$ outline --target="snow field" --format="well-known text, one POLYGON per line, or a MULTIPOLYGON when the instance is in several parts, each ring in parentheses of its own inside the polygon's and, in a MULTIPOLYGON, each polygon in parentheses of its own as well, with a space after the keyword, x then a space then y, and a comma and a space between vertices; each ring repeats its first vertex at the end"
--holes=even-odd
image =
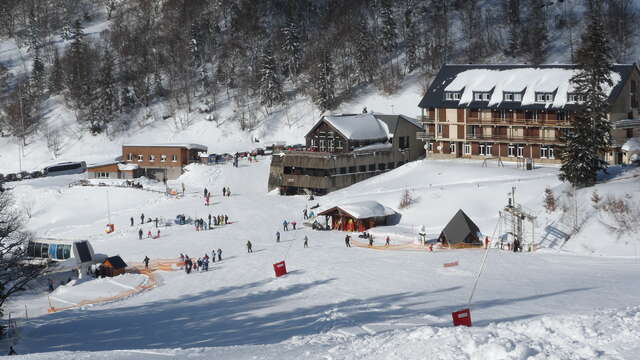
MULTIPOLYGON (((370 199, 395 209, 405 188, 410 188, 421 200, 402 212, 401 227, 410 228, 425 224, 430 234, 439 231, 460 207, 487 233, 491 232, 511 186, 517 186, 517 200, 540 207, 545 186, 558 186, 555 167, 525 172, 508 165, 504 168, 482 168, 478 162, 430 161, 413 162, 393 171, 307 203, 306 197, 282 197, 265 193, 269 162, 241 163, 241 168, 194 166, 180 180, 187 188, 187 196, 177 199, 133 189, 109 189, 115 234, 103 234, 106 215, 104 187, 69 188, 56 179, 53 193, 65 208, 44 208, 30 219, 29 227, 39 232, 48 229, 40 221, 61 212, 57 225, 49 228, 48 236, 71 235, 90 240, 96 252, 122 256, 126 262, 138 262, 145 258, 175 258, 181 252, 196 258, 221 247, 224 261, 212 263, 207 273, 156 272, 161 286, 124 300, 46 315, 41 296, 16 298, 9 306, 16 314, 26 303, 33 318, 23 326, 19 353, 37 353, 26 358, 94 358, 151 359, 184 356, 192 358, 265 359, 279 358, 388 359, 434 358, 449 359, 579 359, 596 357, 618 359, 632 358, 633 344, 638 338, 638 259, 582 256, 555 251, 516 254, 492 249, 471 306, 474 328, 451 328, 451 312, 465 307, 482 255, 482 249, 433 252, 376 250, 344 247, 344 232, 300 230, 283 232, 280 225, 284 219, 302 222, 302 209, 317 202, 322 206, 370 199), (179 212, 189 216, 226 213, 234 223, 198 233, 191 225, 165 227, 160 238, 137 240, 139 213, 171 219, 179 212), (285 259, 290 274, 275 279, 272 263, 285 259), (214 205, 206 209, 201 198, 204 185, 214 194, 214 205), (216 196, 224 185, 231 186, 232 197, 216 196), (246 254, 245 241, 252 241, 254 254, 246 254), (304 249, 301 242, 307 234, 311 248, 304 249), (282 233, 282 243, 275 243, 275 231, 282 233), (458 267, 444 268, 444 263, 458 261, 458 267), (128 226, 132 215, 137 226, 128 226)), ((52 190, 34 180, 21 183, 36 198, 52 190)), ((146 224, 143 231, 154 230, 153 224, 146 224)))

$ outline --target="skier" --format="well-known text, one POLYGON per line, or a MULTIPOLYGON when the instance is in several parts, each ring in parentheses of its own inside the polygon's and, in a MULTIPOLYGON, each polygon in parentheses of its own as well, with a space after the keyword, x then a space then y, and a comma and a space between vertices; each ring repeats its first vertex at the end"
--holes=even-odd
POLYGON ((224 215, 224 223, 227 224, 228 224, 228 216, 226 215, 224 215))
POLYGON ((390 246, 390 238, 388 235, 385 240, 385 245, 386 247, 390 246))
POLYGON ((246 244, 248 253, 252 253, 253 252, 252 249, 252 243, 249 241, 248 240, 246 244))
POLYGON ((346 247, 351 247, 350 242, 350 237, 351 236, 347 235, 345 237, 345 243, 346 247))
POLYGON ((208 216, 208 225, 209 229, 211 229, 211 225, 212 217, 210 213, 208 216))
POLYGON ((372 247, 373 245, 373 237, 371 237, 373 236, 369 237, 369 247, 372 247))
POLYGON ((143 235, 143 230, 140 228, 138 232, 139 238, 139 240, 141 240, 143 235))
POLYGON ((214 264, 216 260, 215 261, 216 257, 216 251, 214 248, 211 253, 212 254, 211 259, 214 264))
POLYGON ((207 195, 205 198, 205 206, 209 206, 210 204, 210 197, 207 195))
POLYGON ((158 221, 159 221, 157 217, 155 219, 155 227, 158 228, 158 221))
POLYGON ((54 290, 53 279, 52 281, 49 277, 48 282, 48 286, 49 292, 53 292, 54 290))
POLYGON ((296 229, 297 222, 295 220, 291 222, 291 224, 293 228, 293 230, 297 230, 296 229))
POLYGON ((160 236, 160 231, 158 228, 156 238, 159 238, 160 236))
POLYGON ((226 195, 226 187, 223 187, 223 197, 227 196, 226 195))
POLYGON ((141 215, 141 224, 144 224, 144 219, 145 217, 143 213, 141 215))
POLYGON ((279 243, 280 241, 280 234, 278 230, 276 233, 276 242, 279 243))
POLYGON ((181 262, 184 263, 185 257, 181 252, 180 256, 181 262))
POLYGON ((227 197, 230 197, 231 195, 230 189, 231 188, 227 187, 227 197))
POLYGON ((132 216, 130 219, 130 226, 132 226, 133 228, 134 224, 134 219, 132 216))
POLYGON ((304 241, 304 248, 308 248, 309 247, 308 244, 308 240, 309 240, 307 236, 305 234, 304 241))
POLYGON ((218 261, 221 261, 222 259, 222 250, 219 248, 217 251, 218 257, 218 261))
POLYGON ((308 219, 308 215, 306 207, 303 211, 303 217, 306 221, 308 219))
POLYGON ((143 261, 145 265, 145 269, 148 270, 149 263, 150 259, 149 260, 148 256, 145 256, 144 260, 143 261))
POLYGON ((283 229, 284 231, 288 231, 288 223, 285 219, 283 222, 283 229))
POLYGON ((203 260, 200 258, 198 258, 197 263, 198 267, 202 272, 203 260))
POLYGON ((208 191, 206 187, 204 189, 204 197, 207 197, 208 193, 208 191))
POLYGON ((151 238, 152 236, 152 234, 150 230, 149 230, 147 234, 147 238, 151 238))

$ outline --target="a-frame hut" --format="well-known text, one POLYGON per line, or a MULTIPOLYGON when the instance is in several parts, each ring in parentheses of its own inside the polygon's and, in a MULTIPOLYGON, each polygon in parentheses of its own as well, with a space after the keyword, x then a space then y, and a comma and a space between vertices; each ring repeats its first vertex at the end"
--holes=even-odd
POLYGON ((353 203, 338 205, 330 208, 319 213, 318 216, 327 216, 331 217, 331 229, 352 232, 358 231, 359 232, 365 231, 372 227, 384 225, 389 225, 398 214, 394 210, 375 201, 362 201, 353 203))
POLYGON ((482 242, 479 235, 480 231, 477 225, 460 209, 448 223, 440 234, 438 240, 440 242, 445 246, 458 247, 467 247, 482 246, 482 242))
POLYGON ((104 260, 100 268, 100 274, 103 276, 114 277, 125 273, 127 265, 120 256, 113 256, 104 260))

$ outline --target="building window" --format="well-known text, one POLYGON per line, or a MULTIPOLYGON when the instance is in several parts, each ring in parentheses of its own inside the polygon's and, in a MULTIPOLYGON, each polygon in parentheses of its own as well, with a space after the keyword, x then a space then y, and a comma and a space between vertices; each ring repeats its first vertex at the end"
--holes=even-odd
POLYGON ((138 162, 140 162, 144 161, 144 156, 143 154, 139 154, 138 157, 138 162))
POLYGON ((573 103, 583 102, 584 100, 584 95, 582 95, 574 93, 569 93, 567 97, 568 98, 568 102, 573 103))
POLYGON ((522 145, 518 145, 517 148, 517 157, 521 158, 522 156, 523 158, 523 152, 524 146, 522 145))
POLYGON ((329 146, 328 147, 329 152, 333 152, 334 150, 334 144, 333 140, 329 140, 327 141, 329 146))
POLYGON ((319 150, 322 152, 325 152, 326 150, 326 140, 320 140, 319 143, 320 141, 320 146, 319 150))
POLYGON ((459 100, 461 96, 461 93, 459 92, 453 92, 447 91, 449 92, 445 92, 445 100, 451 101, 454 100, 459 100))
POLYGON ((392 170, 395 166, 394 162, 391 162, 387 163, 387 169, 391 170, 391 168, 392 170))
POLYGON ((555 159, 554 150, 555 149, 551 146, 549 146, 548 149, 548 158, 551 159, 555 159))
POLYGON ((540 149, 540 158, 544 159, 548 157, 548 148, 545 146, 541 146, 540 149))
POLYGON ((385 163, 382 163, 378 164, 378 170, 383 171, 387 170, 386 169, 386 165, 385 163))
POLYGON ((131 153, 129 153, 127 157, 128 161, 133 161, 133 154, 131 153))
POLYGON ((360 165, 358 170, 360 170, 358 171, 362 173, 366 172, 366 165, 360 165))
POLYGON ((567 116, 566 112, 562 111, 558 111, 556 114, 556 117, 558 121, 566 121, 567 117, 567 116))
POLYGON ((156 155, 151 154, 150 156, 149 154, 149 160, 150 162, 154 162, 156 158, 156 155))
POLYGON ((343 150, 343 142, 342 140, 338 140, 337 142, 337 146, 336 148, 341 150, 342 148, 343 150))
POLYGON ((97 174, 97 178, 103 178, 105 179, 109 178, 109 173, 107 172, 98 172, 97 174))
POLYGON ((159 161, 164 162, 165 162, 167 158, 167 156, 165 155, 161 155, 161 160, 159 161))
POLYGON ((485 156, 491 156, 492 154, 492 145, 490 144, 481 144, 479 145, 480 155, 485 156))
POLYGON ((513 144, 509 144, 508 147, 508 157, 514 157, 515 155, 515 146, 513 144))
POLYGON ((452 142, 450 144, 449 143, 450 153, 454 153, 455 155, 456 151, 456 143, 452 142))
POLYGON ((339 173, 342 174, 346 174, 347 169, 346 167, 342 167, 339 169, 339 173))
POLYGON ((491 93, 489 92, 474 92, 474 100, 477 101, 489 101, 491 97, 491 93))
POLYGON ((442 136, 443 129, 443 125, 442 124, 438 124, 437 127, 437 133, 436 135, 440 137, 441 136, 442 136))
POLYGON ((399 149, 405 149, 409 148, 409 136, 405 136, 403 137, 399 137, 399 149))
POLYGON ((530 110, 532 111, 525 111, 525 119, 528 120, 537 120, 539 116, 538 111, 534 110, 530 110))
POLYGON ((433 152, 433 143, 431 142, 430 141, 427 145, 427 151, 432 152, 433 152))
POLYGON ((465 143, 464 146, 464 154, 466 155, 470 155, 471 153, 471 144, 467 143, 465 143))
POLYGON ((356 168, 358 167, 354 166, 350 166, 348 169, 348 172, 352 174, 352 173, 356 173, 356 168))
POLYGON ((536 102, 545 103, 549 103, 554 101, 554 94, 552 93, 536 93, 536 102))
POLYGON ((177 162, 177 155, 173 154, 175 155, 172 155, 172 162, 177 162))
POLYGON ((626 128, 626 137, 628 138, 632 138, 633 136, 633 130, 632 128, 628 128, 627 130, 626 128))
POLYGON ((376 165, 374 164, 370 164, 368 167, 369 171, 375 171, 376 169, 376 165))

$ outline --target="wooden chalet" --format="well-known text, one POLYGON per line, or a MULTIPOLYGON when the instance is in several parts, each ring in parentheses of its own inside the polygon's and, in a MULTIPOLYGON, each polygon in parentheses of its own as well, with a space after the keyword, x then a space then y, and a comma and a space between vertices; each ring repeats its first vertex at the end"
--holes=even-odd
POLYGON ((103 261, 100 267, 100 276, 114 277, 125 273, 127 265, 122 259, 121 257, 116 255, 108 258, 103 261))
POLYGON ((389 225, 394 217, 398 215, 394 210, 383 205, 375 201, 364 201, 335 206, 323 211, 318 214, 318 216, 326 216, 331 217, 331 229, 350 232, 362 232, 377 226, 389 225))
POLYGON ((347 186, 398 167, 408 162, 416 160, 424 154, 423 144, 415 140, 417 134, 422 128, 416 120, 402 115, 386 115, 367 113, 365 114, 324 116, 306 133, 306 147, 303 152, 295 150, 274 152, 272 156, 268 187, 269 191, 279 189, 281 194, 288 195, 311 193, 321 195, 347 186))

